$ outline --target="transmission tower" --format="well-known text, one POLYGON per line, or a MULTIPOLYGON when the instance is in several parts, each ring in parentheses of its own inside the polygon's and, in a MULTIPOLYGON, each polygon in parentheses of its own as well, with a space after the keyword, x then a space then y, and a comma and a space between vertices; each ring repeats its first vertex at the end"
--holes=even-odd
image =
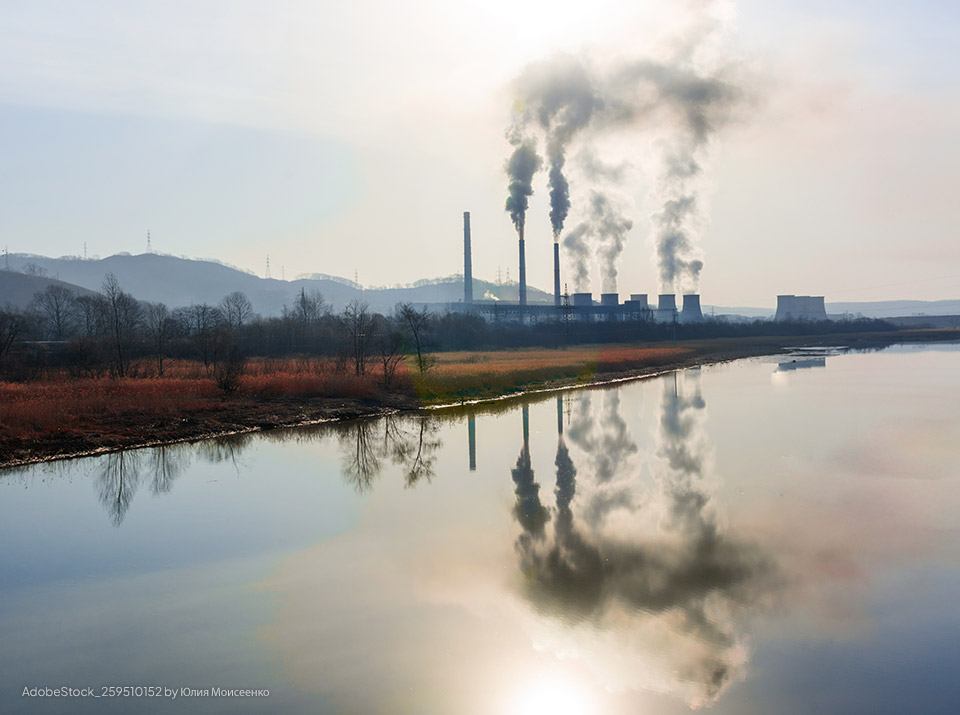
POLYGON ((266 263, 265 278, 269 279, 270 277, 271 279, 270 262, 269 256, 267 253, 266 259, 266 263))
POLYGON ((152 253, 151 238, 150 231, 148 228, 147 235, 147 253, 152 253))

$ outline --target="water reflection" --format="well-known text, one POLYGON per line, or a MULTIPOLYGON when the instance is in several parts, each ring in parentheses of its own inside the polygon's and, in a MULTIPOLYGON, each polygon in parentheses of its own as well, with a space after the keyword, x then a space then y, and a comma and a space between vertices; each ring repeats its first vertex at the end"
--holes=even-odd
POLYGON ((807 358, 795 359, 787 361, 778 362, 777 372, 783 372, 803 369, 822 368, 826 367, 826 357, 820 357, 818 358, 807 358))
POLYGON ((511 471, 512 478, 515 485, 516 502, 514 508, 514 514, 524 530, 517 547, 523 549, 524 545, 543 538, 545 524, 549 519, 549 512, 541 503, 539 495, 540 486, 536 483, 531 463, 529 440, 529 407, 525 404, 522 408, 523 441, 521 450, 515 466, 511 471))
MULTIPOLYGON (((175 481, 190 463, 190 453, 194 449, 193 445, 178 444, 161 446, 147 450, 131 450, 108 454, 100 458, 95 480, 97 494, 113 525, 119 527, 126 517, 136 493, 146 481, 150 484, 152 494, 156 496, 170 493, 175 481)), ((199 454, 204 454, 213 447, 214 439, 200 444, 199 454)))
POLYGON ((135 452, 119 452, 107 455, 102 461, 96 483, 99 499, 114 525, 119 527, 127 514, 135 494, 140 485, 140 455, 135 452))
MULTIPOLYGON (((718 525, 708 473, 710 447, 703 426, 705 411, 698 375, 694 375, 685 391, 676 380, 665 381, 660 407, 656 477, 659 493, 653 501, 637 495, 641 480, 632 480, 633 498, 592 500, 589 519, 578 518, 573 508, 578 496, 578 473, 559 429, 556 459, 555 518, 551 534, 545 534, 546 509, 540 505, 525 443, 513 475, 518 497, 515 513, 523 531, 517 543, 522 577, 521 592, 539 615, 557 619, 563 627, 537 634, 540 641, 551 641, 558 654, 580 653, 597 657, 596 671, 613 688, 631 687, 680 692, 694 707, 714 701, 742 669, 749 658, 742 633, 747 614, 769 603, 780 582, 773 562, 761 547, 723 533, 718 525), (615 672, 598 664, 611 661, 612 650, 619 650, 619 662, 638 666, 615 672), (616 528, 605 528, 614 510, 625 510, 630 518, 616 520, 616 528)), ((636 448, 625 434, 616 392, 604 393, 603 408, 591 426, 583 417, 591 403, 584 398, 569 431, 584 450, 590 470, 583 474, 588 492, 604 486, 618 472, 611 468, 636 448), (604 443, 611 452, 596 460, 595 450, 604 443)))
MULTIPOLYGON (((348 424, 329 428, 335 431, 341 448, 342 476, 361 493, 369 490, 381 473, 384 461, 401 467, 406 485, 412 487, 422 480, 430 481, 435 475, 435 464, 437 455, 443 444, 438 435, 439 425, 435 417, 427 415, 408 417, 392 415, 376 420, 358 420, 348 424)), ((310 432, 315 438, 325 433, 310 432)))

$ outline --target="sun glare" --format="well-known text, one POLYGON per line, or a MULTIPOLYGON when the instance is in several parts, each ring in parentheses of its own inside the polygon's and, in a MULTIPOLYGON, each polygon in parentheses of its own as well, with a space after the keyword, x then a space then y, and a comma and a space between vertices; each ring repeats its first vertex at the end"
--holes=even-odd
POLYGON ((522 684, 516 689, 503 712, 507 715, 539 715, 545 713, 552 715, 595 715, 598 710, 586 688, 571 679, 555 674, 550 676, 542 676, 522 684))

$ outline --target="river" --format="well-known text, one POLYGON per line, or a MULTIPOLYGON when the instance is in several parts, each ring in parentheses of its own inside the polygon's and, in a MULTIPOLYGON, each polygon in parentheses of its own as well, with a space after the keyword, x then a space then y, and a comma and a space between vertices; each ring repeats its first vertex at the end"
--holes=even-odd
POLYGON ((837 713, 960 713, 960 345, 894 347, 869 353, 817 349, 696 369, 613 386, 535 395, 490 405, 270 432, 44 464, 0 473, 0 712, 596 713, 837 713), (90 688, 95 696, 52 692, 54 688, 90 688))

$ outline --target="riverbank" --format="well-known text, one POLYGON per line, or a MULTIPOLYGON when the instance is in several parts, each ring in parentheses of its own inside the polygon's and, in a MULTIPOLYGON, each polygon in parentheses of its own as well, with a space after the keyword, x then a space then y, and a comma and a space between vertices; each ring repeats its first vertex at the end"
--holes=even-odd
POLYGON ((210 381, 167 378, 112 380, 67 380, 56 383, 0 384, 0 468, 140 447, 199 440, 222 435, 493 400, 532 392, 600 384, 648 376, 666 371, 779 353, 799 347, 840 346, 856 349, 874 349, 897 343, 960 340, 960 330, 906 330, 889 333, 859 333, 818 336, 725 338, 665 344, 586 345, 552 349, 535 348, 435 355, 436 363, 423 377, 408 372, 399 376, 391 390, 375 387, 372 379, 363 384, 343 379, 339 395, 332 380, 327 379, 312 392, 303 388, 297 393, 260 389, 232 395, 221 394, 210 381))

